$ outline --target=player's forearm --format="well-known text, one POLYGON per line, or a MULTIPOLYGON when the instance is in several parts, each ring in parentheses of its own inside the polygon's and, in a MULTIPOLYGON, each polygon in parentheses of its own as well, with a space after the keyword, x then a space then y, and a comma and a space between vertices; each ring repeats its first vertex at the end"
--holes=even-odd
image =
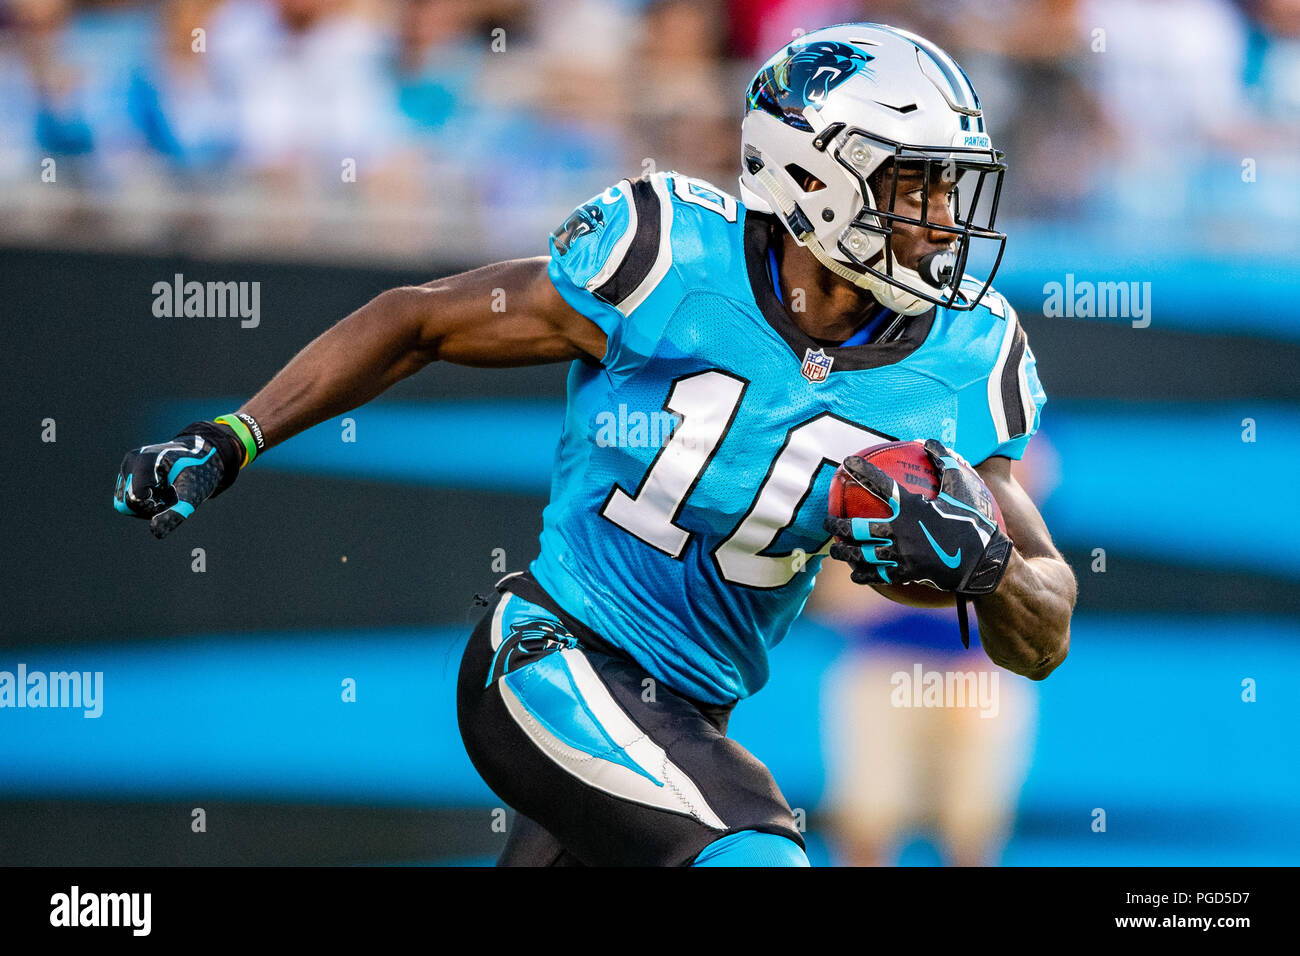
POLYGON ((1026 559, 1013 549, 1003 580, 995 591, 974 600, 979 622, 980 640, 992 662, 1034 680, 1042 680, 1063 661, 1068 651, 1070 621, 1077 593, 1077 585, 1072 571, 1065 562, 1055 557, 1039 556, 1026 559))
POLYGON ((399 288, 384 292, 313 340, 240 409, 258 420, 269 448, 314 425, 366 403, 403 378, 427 364, 433 356, 419 346, 420 327, 411 305, 409 290, 399 288))

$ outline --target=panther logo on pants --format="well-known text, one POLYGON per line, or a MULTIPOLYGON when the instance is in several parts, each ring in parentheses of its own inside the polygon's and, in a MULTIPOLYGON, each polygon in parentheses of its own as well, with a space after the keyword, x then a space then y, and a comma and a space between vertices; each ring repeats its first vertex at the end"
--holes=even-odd
POLYGON ((510 633, 503 638, 495 653, 485 686, 489 686, 500 677, 559 650, 577 646, 577 639, 556 620, 542 618, 529 618, 511 622, 510 633))

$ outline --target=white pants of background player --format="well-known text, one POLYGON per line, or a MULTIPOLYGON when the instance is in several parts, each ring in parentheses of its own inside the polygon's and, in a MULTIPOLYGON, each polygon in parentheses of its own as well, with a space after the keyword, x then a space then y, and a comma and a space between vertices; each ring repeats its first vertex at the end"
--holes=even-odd
POLYGON ((946 863, 957 865, 997 865, 1010 834, 1020 789, 1027 771, 1037 722, 1037 689, 1030 681, 992 665, 979 650, 958 656, 898 646, 845 653, 828 674, 824 692, 828 802, 841 846, 841 862, 851 865, 894 865, 905 838, 921 830, 933 836, 946 863), (898 706, 902 672, 913 678, 918 662, 924 672, 987 672, 984 686, 994 692, 992 707, 969 701, 962 706, 912 706, 898 706))

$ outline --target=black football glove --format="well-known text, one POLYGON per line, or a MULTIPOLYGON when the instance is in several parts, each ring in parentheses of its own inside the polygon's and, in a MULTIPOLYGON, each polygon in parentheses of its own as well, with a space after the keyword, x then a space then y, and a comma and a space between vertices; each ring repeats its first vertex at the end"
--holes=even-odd
POLYGON ((233 483, 243 461, 244 450, 239 438, 226 426, 210 422, 196 422, 184 429, 171 441, 142 447, 128 452, 123 459, 114 494, 114 509, 120 513, 150 520, 151 532, 160 540, 172 531, 204 501, 222 492, 233 483))
POLYGON ((868 585, 921 583, 965 597, 989 593, 999 585, 1013 544, 995 522, 992 494, 971 466, 940 442, 930 439, 923 444, 940 477, 940 491, 934 500, 903 489, 882 470, 858 456, 851 456, 842 463, 847 474, 892 508, 892 516, 880 519, 827 517, 823 527, 838 538, 830 548, 830 556, 850 563, 854 582, 868 585))

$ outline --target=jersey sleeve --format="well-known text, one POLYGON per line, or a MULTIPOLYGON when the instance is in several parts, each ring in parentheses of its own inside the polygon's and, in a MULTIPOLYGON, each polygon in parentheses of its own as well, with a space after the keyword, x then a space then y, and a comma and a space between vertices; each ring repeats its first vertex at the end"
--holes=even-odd
POLYGON ((592 321, 607 335, 607 349, 603 364, 612 369, 627 368, 651 353, 662 327, 655 318, 668 315, 673 283, 664 281, 672 267, 671 235, 673 208, 664 173, 632 181, 625 179, 575 209, 550 236, 549 276, 556 289, 569 305, 592 321))
POLYGON ((981 328, 965 346, 966 354, 976 363, 977 373, 965 381, 958 394, 958 443, 955 447, 974 465, 994 456, 1021 459, 1030 439, 1038 429, 1046 397, 1038 376, 1035 358, 1015 311, 1002 296, 990 290, 985 296, 986 322, 971 322, 970 329, 981 328))
POLYGON ((1038 377, 1035 358, 1014 310, 1008 308, 1008 325, 994 366, 989 375, 987 385, 988 407, 996 443, 989 456, 1001 456, 1018 460, 1022 458, 1029 440, 1038 430, 1046 396, 1038 377))

